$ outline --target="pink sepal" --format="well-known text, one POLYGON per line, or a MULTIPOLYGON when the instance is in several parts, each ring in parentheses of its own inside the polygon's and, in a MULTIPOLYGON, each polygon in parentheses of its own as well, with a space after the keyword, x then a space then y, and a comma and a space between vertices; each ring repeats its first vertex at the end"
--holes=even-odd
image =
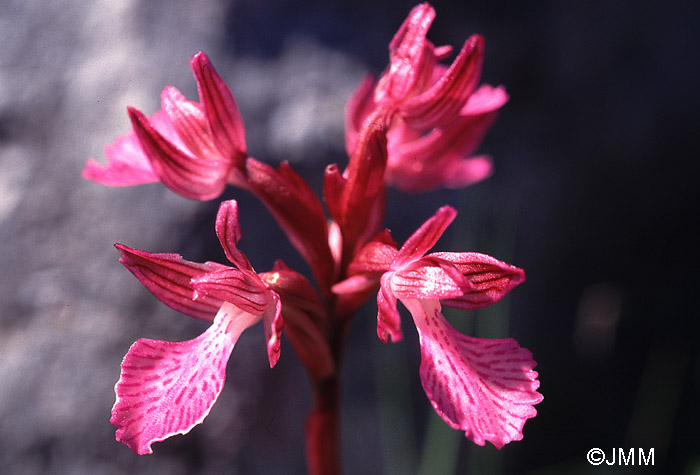
POLYGON ((390 338, 394 343, 403 339, 400 322, 400 316, 397 307, 397 300, 391 290, 391 283, 392 273, 388 272, 381 277, 380 284, 380 288, 377 297, 378 312, 377 319, 377 333, 380 340, 387 344, 390 338))
POLYGON ((265 311, 270 301, 271 293, 254 273, 247 273, 234 268, 225 268, 218 271, 210 272, 193 278, 191 284, 194 291, 194 299, 198 300, 203 297, 210 297, 222 301, 226 301, 231 303, 247 312, 259 315, 265 311))
POLYGON ((384 272, 389 270, 398 252, 398 247, 393 239, 389 230, 385 230, 376 236, 356 253, 350 265, 348 270, 351 275, 368 272, 384 272))
MULTIPOLYGON (((132 131, 127 134, 117 138, 114 143, 105 147, 104 152, 108 163, 103 164, 91 159, 87 162, 82 174, 83 178, 108 186, 131 186, 159 182, 160 179, 143 151, 136 135, 132 131)), ((176 133, 166 113, 162 111, 158 111, 149 119, 160 132, 167 136, 174 137, 176 133)))
POLYGON ((404 124, 398 124, 388 135, 389 160, 387 167, 387 181, 405 192, 422 192, 445 186, 453 188, 470 185, 491 175, 493 168, 490 156, 471 157, 496 118, 496 111, 481 114, 460 116, 442 128, 436 128, 421 136, 404 124))
POLYGON ((121 244, 114 244, 121 254, 120 262, 156 297, 167 305, 176 310, 192 317, 208 321, 212 321, 224 301, 208 295, 193 301, 194 289, 190 280, 228 267, 213 262, 197 263, 185 260, 179 255, 171 253, 154 253, 130 248, 121 244))
POLYGON ((460 116, 481 115, 496 111, 505 105, 508 101, 509 97, 504 86, 493 87, 487 84, 483 84, 471 94, 460 112, 460 116))
POLYGON ((426 38, 427 33, 435 17, 435 10, 427 3, 422 3, 413 8, 393 38, 389 46, 390 54, 390 67, 380 78, 375 90, 374 101, 383 106, 394 106, 424 87, 430 79, 435 60, 434 48, 426 38))
POLYGON ((241 333, 261 319, 225 303, 217 314, 211 327, 196 339, 182 342, 174 342, 144 339, 139 340, 132 345, 122 362, 120 378, 115 387, 116 401, 112 409, 111 423, 117 427, 116 438, 138 454, 152 454, 151 444, 168 438, 174 435, 187 433, 207 416, 220 394, 224 384, 228 359, 241 333))
POLYGON ((284 325, 282 314, 282 305, 280 297, 274 292, 269 292, 271 297, 271 301, 262 315, 263 320, 266 345, 270 368, 274 367, 279 359, 280 355, 281 335, 284 325))
POLYGON ((416 231, 408 238, 395 257, 392 266, 394 269, 399 268, 407 263, 413 262, 420 258, 435 245, 446 229, 454 219, 457 213, 454 208, 447 206, 443 206, 416 231))
POLYGON ((459 298, 443 300, 443 304, 451 307, 463 309, 477 309, 493 304, 500 300, 516 286, 525 281, 525 274, 523 270, 484 254, 473 252, 457 253, 443 252, 431 253, 430 256, 450 262, 472 285, 471 289, 459 298))
POLYGON ((242 271, 253 271, 252 266, 245 255, 238 247, 238 243, 242 235, 240 226, 237 202, 234 200, 229 200, 221 203, 217 214, 215 226, 217 236, 221 244, 227 258, 242 271))
POLYGON ((375 77, 371 74, 367 74, 362 80, 349 99, 345 108, 345 128, 346 150, 348 155, 352 155, 355 148, 357 138, 360 130, 364 128, 365 119, 370 116, 371 112, 376 106, 373 101, 373 93, 376 82, 375 77))
POLYGON ((243 169, 243 163, 247 154, 243 121, 233 95, 230 89, 217 73, 207 56, 203 52, 199 52, 191 60, 191 66, 197 82, 199 96, 207 117, 212 139, 223 158, 233 161, 237 168, 243 169))
POLYGON ((144 153, 148 158, 153 168, 164 185, 179 194, 190 199, 201 200, 213 199, 221 193, 226 185, 226 180, 229 170, 229 162, 221 158, 217 159, 202 158, 190 155, 165 138, 153 125, 143 113, 129 106, 128 112, 137 138, 144 153))
POLYGON ((220 158, 220 154, 212 141, 207 120, 201 104, 187 99, 174 87, 168 86, 161 92, 161 108, 167 114, 172 126, 177 132, 177 136, 182 142, 185 148, 195 156, 207 159, 215 159, 220 158))
POLYGON ((479 35, 472 35, 465 43, 458 56, 442 77, 429 88, 420 94, 409 99, 402 104, 399 112, 409 126, 418 129, 430 129, 450 122, 456 117, 474 90, 480 78, 484 51, 484 39, 479 35))
POLYGON ((391 290, 395 297, 399 299, 440 300, 460 297, 471 290, 471 284, 455 267, 448 262, 435 258, 431 255, 423 258, 416 262, 403 267, 394 273, 391 282, 391 290))
POLYGON ((440 304, 436 301, 401 300, 412 315, 419 333, 422 359, 420 370, 421 381, 427 396, 436 411, 445 422, 453 428, 465 431, 465 436, 479 445, 484 445, 487 440, 499 449, 509 442, 523 439, 522 429, 527 419, 535 416, 537 412, 533 406, 544 399, 537 391, 539 386, 538 375, 533 369, 536 365, 529 351, 520 347, 514 339, 491 340, 469 337, 458 332, 442 317, 440 304))

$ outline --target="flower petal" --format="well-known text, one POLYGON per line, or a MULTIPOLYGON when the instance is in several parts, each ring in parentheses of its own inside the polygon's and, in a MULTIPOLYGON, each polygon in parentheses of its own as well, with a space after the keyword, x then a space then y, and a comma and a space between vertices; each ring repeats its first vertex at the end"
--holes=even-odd
POLYGON ((388 343, 390 337, 393 342, 401 341, 403 337, 400 325, 400 316, 397 307, 397 301, 390 288, 392 275, 392 272, 386 272, 381 278, 380 290, 377 294, 378 315, 377 330, 378 336, 382 342, 388 343))
POLYGON ((457 213, 454 208, 447 206, 443 206, 416 231, 408 238, 395 257, 392 267, 399 267, 415 261, 420 258, 435 245, 446 229, 454 219, 457 213))
POLYGON ((388 229, 377 235, 360 250, 354 257, 348 269, 349 274, 384 272, 390 269, 391 264, 395 258, 398 252, 398 247, 391 235, 388 229))
MULTIPOLYGON (((131 186, 159 182, 160 179, 142 149, 138 139, 133 131, 117 138, 114 143, 105 147, 104 152, 107 159, 107 164, 102 164, 92 159, 87 162, 82 174, 83 178, 108 186, 131 186)), ((172 125, 169 120, 166 113, 159 111, 149 118, 158 130, 172 129, 172 125)))
POLYGON ((419 333, 422 359, 420 370, 421 379, 425 392, 438 414, 451 427, 465 431, 465 435, 479 445, 489 441, 499 448, 512 441, 523 439, 522 429, 527 419, 535 416, 538 411, 532 406, 542 401, 543 397, 537 391, 539 386, 538 375, 533 369, 536 365, 529 351, 520 347, 514 339, 491 340, 469 337, 458 332, 442 317, 440 304, 435 301, 401 300, 411 313, 419 333))
POLYGON ((440 300, 460 297, 471 290, 471 284, 454 266, 443 260, 426 257, 395 272, 391 281, 391 290, 397 299, 417 299, 440 300))
POLYGON ((136 135, 143 151, 150 161, 151 165, 162 181, 168 188, 185 197, 198 200, 206 200, 214 198, 222 192, 226 184, 226 180, 229 170, 229 162, 224 160, 214 160, 196 157, 188 155, 163 136, 153 125, 145 115, 136 109, 129 107, 128 112, 136 135))
POLYGON ((477 309, 493 304, 500 300, 511 290, 525 280, 525 274, 523 270, 484 254, 472 252, 459 253, 437 252, 429 256, 448 261, 458 269, 472 284, 472 289, 461 297, 442 301, 443 304, 451 307, 463 309, 477 309))
POLYGON ((215 403, 224 385, 228 359, 241 333, 260 319, 226 303, 222 306, 211 327, 196 339, 182 342, 175 342, 141 339, 132 345, 122 363, 120 378, 115 387, 116 401, 112 409, 111 423, 117 427, 116 438, 139 454, 152 454, 151 444, 178 434, 184 434, 203 421, 215 403))
POLYGON ((263 313, 263 317, 264 329, 267 351, 270 367, 273 368, 279 359, 280 354, 281 336, 284 324, 281 312, 282 306, 280 297, 274 292, 269 292, 271 296, 271 301, 263 313))
POLYGON ((345 129, 346 149, 348 156, 353 153, 359 132, 363 127, 365 119, 370 115, 375 105, 373 101, 372 96, 376 81, 372 74, 366 74, 358 86, 346 103, 345 112, 345 129))
POLYGON ((496 111, 484 114, 460 116, 444 127, 434 129, 427 134, 412 139, 401 133, 393 133, 409 127, 405 125, 399 127, 389 135, 390 160, 387 169, 387 181, 403 191, 412 192, 421 192, 445 186, 455 187, 468 185, 486 177, 492 172, 491 159, 484 157, 467 159, 478 147, 497 116, 496 111))
POLYGON ((458 56, 442 77, 426 91, 419 95, 408 99, 401 107, 399 113, 410 126, 419 129, 430 129, 450 122, 456 117, 474 90, 480 78, 484 52, 484 39, 479 35, 472 35, 465 43, 458 56))
POLYGON ((207 321, 211 321, 217 313, 223 302, 215 297, 206 296, 197 300, 193 300, 194 289, 191 283, 192 278, 204 275, 227 267, 213 262, 201 264, 185 260, 180 255, 169 253, 152 253, 132 248, 119 244, 114 244, 121 254, 120 261, 153 295, 170 307, 189 316, 207 321))
POLYGON ((433 52, 434 48, 425 37, 435 17, 435 11, 427 2, 418 5, 413 8, 393 38, 389 46, 390 54, 390 63, 389 70, 382 75, 376 88, 374 98, 375 102, 383 105, 396 103, 404 100, 417 90, 421 89, 430 78, 435 59, 433 52))
POLYGON ((203 52, 200 52, 191 59, 191 66, 196 79, 200 98, 208 121, 213 140, 222 156, 234 162, 236 167, 243 167, 247 151, 245 140, 244 125, 237 105, 232 92, 216 71, 208 58, 203 52))
POLYGON ((495 111, 501 108, 508 101, 509 97, 504 86, 493 87, 487 84, 483 84, 469 96, 469 98, 460 112, 461 116, 474 115, 479 115, 495 111))
POLYGON ((344 256, 353 254, 357 246, 364 244, 363 239, 366 235, 367 240, 379 231, 383 217, 383 211, 385 184, 384 175, 387 158, 386 141, 386 135, 382 123, 372 123, 360 133, 355 149, 351 157, 346 171, 347 177, 343 191, 339 224, 343 235, 344 256))
POLYGON ((208 273, 192 278, 191 284, 194 290, 195 301, 203 297, 208 297, 223 301, 229 302, 249 313, 260 315, 264 312, 269 303, 271 293, 254 273, 247 273, 234 268, 226 268, 221 270, 208 273))
POLYGON ((238 243, 242 235, 240 226, 237 202, 233 200, 221 202, 217 214, 215 227, 217 235, 227 258, 240 269, 244 271, 253 270, 251 265, 247 258, 238 247, 238 243))
POLYGON ((161 106, 168 116, 184 146, 195 156, 208 159, 227 158, 222 157, 212 141, 207 120, 201 105, 195 102, 188 100, 174 87, 165 87, 161 95, 161 106))
POLYGON ((444 176, 444 186, 448 188, 459 188, 468 186, 485 179, 493 174, 493 161, 489 155, 480 155, 454 161, 447 169, 448 171, 444 176))

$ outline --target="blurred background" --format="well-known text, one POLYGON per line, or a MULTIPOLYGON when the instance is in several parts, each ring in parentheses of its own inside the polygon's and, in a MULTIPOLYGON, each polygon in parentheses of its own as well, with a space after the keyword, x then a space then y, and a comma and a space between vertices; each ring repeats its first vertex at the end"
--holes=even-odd
MULTIPOLYGON (((343 467, 346 474, 421 474, 700 473, 700 365, 696 298, 698 287, 698 202, 699 19, 692 3, 619 0, 518 2, 504 1, 433 1, 438 15, 428 37, 435 43, 460 46, 470 33, 481 32, 487 43, 483 82, 505 85, 512 96, 480 149, 495 158, 496 175, 468 189, 406 195, 391 190, 386 224, 400 243, 443 203, 457 207, 459 216, 436 249, 484 252, 526 269, 528 280, 497 305, 479 312, 449 312, 446 317, 463 332, 484 337, 514 337, 535 355, 544 399, 524 428, 524 440, 502 448, 478 447, 439 421, 420 387, 418 339, 406 314, 404 342, 383 346, 375 336, 376 305, 370 301, 354 321, 343 370, 343 467), (605 451, 654 448, 654 467, 590 466, 585 455, 594 446, 605 451)), ((88 157, 104 160, 103 147, 128 130, 127 104, 153 114, 163 87, 172 84, 193 100, 197 95, 188 60, 198 50, 205 50, 235 93, 245 121, 249 153, 273 164, 287 159, 319 192, 322 169, 328 163, 344 164, 343 105, 365 72, 381 73, 388 61, 387 44, 415 2, 358 0, 333 2, 273 0, 83 1, 0 0, 0 417, 0 472, 10 474, 114 474, 305 473, 302 428, 311 397, 305 374, 287 344, 274 371, 268 368, 261 331, 246 331, 229 361, 227 385, 208 419, 189 434, 154 445, 155 455, 139 457, 116 441, 109 417, 121 360, 132 342, 141 337, 178 341, 194 338, 207 326, 160 305, 119 263, 114 241, 156 252, 176 252, 193 261, 224 260, 212 226, 219 202, 197 203, 180 198, 159 185, 117 189, 102 187, 79 178, 88 157)), ((262 205, 243 192, 229 189, 222 198, 240 200, 243 249, 258 270, 265 270, 279 257, 303 272, 308 272, 262 205)))

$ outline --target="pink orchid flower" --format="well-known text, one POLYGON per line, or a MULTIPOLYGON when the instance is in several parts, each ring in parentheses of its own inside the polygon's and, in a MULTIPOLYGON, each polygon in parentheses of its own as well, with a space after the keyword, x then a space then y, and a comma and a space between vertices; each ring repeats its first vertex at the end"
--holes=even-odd
POLYGON ((441 304, 464 309, 480 308, 495 303, 525 279, 523 271, 486 255, 475 253, 425 253, 435 244, 457 214, 452 207, 442 207, 427 221, 399 249, 386 231, 362 248, 350 266, 351 277, 333 287, 333 291, 341 294, 362 292, 379 282, 380 286, 377 296, 378 314, 378 336, 385 342, 402 339, 397 301, 401 301, 411 314, 420 338, 421 358, 420 376, 425 392, 438 414, 451 427, 464 431, 466 436, 479 445, 489 441, 499 448, 512 441, 522 439, 522 429, 526 420, 536 415, 535 405, 544 399, 537 391, 539 384, 532 354, 512 339, 482 339, 461 334, 448 323, 441 312, 441 304))
POLYGON ((161 96, 161 109, 149 118, 137 109, 129 107, 128 113, 133 126, 133 132, 119 138, 105 149, 107 164, 101 164, 92 159, 88 161, 82 175, 86 179, 108 186, 129 186, 148 183, 161 182, 170 189, 187 198, 199 200, 213 199, 221 194, 227 183, 245 188, 244 169, 247 153, 243 122, 232 92, 217 73, 207 56, 202 51, 192 58, 191 65, 198 87, 200 103, 188 100, 173 86, 165 87, 161 96))
MULTIPOLYGON (((221 204, 216 223, 216 231, 227 257, 236 267, 231 267, 210 262, 202 264, 187 261, 177 254, 151 253, 116 244, 122 256, 120 261, 158 298, 169 306, 190 316, 213 323, 202 335, 192 340, 180 342, 140 339, 131 346, 122 363, 120 378, 115 387, 116 401, 113 407, 111 421, 117 428, 117 439, 139 454, 152 454, 151 444, 189 431, 209 414, 223 387, 227 362, 242 331, 263 320, 270 367, 274 367, 279 358, 280 340, 283 325, 280 296, 270 287, 286 270, 258 275, 236 244, 241 237, 236 201, 228 201, 221 204)), ((296 278, 293 285, 306 291, 296 278)))
POLYGON ((348 102, 346 110, 346 149, 351 152, 361 130, 382 115, 388 115, 390 126, 387 135, 388 156, 386 178, 389 183, 406 192, 421 192, 445 186, 451 188, 467 186, 492 175, 492 159, 486 155, 472 156, 496 117, 498 109, 507 102, 508 96, 502 85, 496 88, 486 85, 477 88, 483 61, 484 39, 476 34, 469 38, 449 68, 438 63, 452 52, 451 46, 435 47, 425 36, 435 16, 435 10, 429 4, 424 3, 414 7, 390 43, 390 66, 376 82, 370 75, 364 79, 348 102))

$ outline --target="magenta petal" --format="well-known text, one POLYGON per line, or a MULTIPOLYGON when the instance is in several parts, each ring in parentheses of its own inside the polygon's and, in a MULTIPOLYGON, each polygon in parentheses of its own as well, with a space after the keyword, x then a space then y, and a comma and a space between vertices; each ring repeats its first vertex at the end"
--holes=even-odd
POLYGON ((185 260, 180 255, 169 253, 152 253, 132 248, 119 244, 114 244, 121 254, 120 261, 153 295, 170 307, 189 316, 208 321, 212 321, 223 302, 217 298, 208 296, 193 301, 194 288, 191 283, 192 278, 204 275, 208 273, 227 268, 219 264, 211 262, 201 264, 185 260))
POLYGON ((238 209, 236 200, 229 200, 221 203, 217 214, 215 227, 217 235, 227 258, 241 270, 253 270, 253 269, 247 258, 238 247, 238 243, 242 235, 240 226, 238 209))
POLYGON ((143 113, 133 108, 129 108, 128 112, 136 135, 145 154, 161 180, 168 188, 185 197, 198 200, 206 200, 214 198, 222 192, 226 184, 229 166, 227 161, 221 160, 214 160, 190 156, 164 137, 153 125, 143 113))
POLYGON ((435 17, 435 11, 427 2, 418 5, 412 9, 408 16, 395 35, 389 46, 391 59, 389 70, 382 75, 375 90, 374 100, 382 105, 402 101, 419 89, 430 79, 430 75, 434 61, 433 48, 425 37, 435 17))
POLYGON ((443 260, 426 257, 395 272, 391 281, 391 290, 396 298, 401 299, 440 300, 460 297, 471 290, 471 284, 453 265, 443 260))
POLYGON ((175 342, 141 339, 132 345, 122 363, 120 378, 115 387, 116 397, 110 422, 117 427, 116 438, 139 454, 152 454, 151 444, 168 438, 174 435, 187 433, 207 416, 222 390, 224 384, 228 359, 241 333, 260 319, 228 304, 224 304, 208 330, 194 340, 175 342))
POLYGON ((446 229, 454 219, 457 213, 454 208, 447 206, 443 206, 416 231, 408 238, 397 254, 394 260, 394 266, 401 265, 412 262, 420 258, 435 245, 446 229))
MULTIPOLYGON (((460 116, 445 127, 434 129, 427 134, 416 138, 405 137, 404 133, 391 133, 389 142, 390 158, 387 171, 387 180, 403 191, 420 192, 444 186, 464 186, 484 178, 491 173, 491 160, 485 157, 468 158, 477 148, 497 116, 496 111, 484 114, 460 116)), ((406 125, 397 128, 397 132, 408 129, 406 125)))
POLYGON ((335 294, 342 295, 359 292, 363 292, 376 286, 378 279, 367 274, 360 274, 348 278, 334 285, 332 289, 335 294))
POLYGON ((473 184, 491 176, 493 172, 493 160, 488 155, 480 155, 455 161, 447 168, 448 172, 444 176, 444 185, 449 188, 456 188, 465 187, 473 184))
POLYGON ((187 99, 174 87, 165 87, 161 95, 161 107, 167 114, 180 139, 188 150, 195 156, 202 158, 213 159, 222 158, 212 141, 207 120, 201 105, 187 99))
POLYGON ((194 296, 195 300, 204 297, 208 297, 223 301, 229 302, 249 313, 259 315, 264 312, 270 300, 270 292, 254 273, 247 273, 234 268, 226 268, 221 270, 208 273, 193 278, 191 284, 195 291, 194 296))
POLYGON ((459 298, 444 300, 443 304, 452 307, 464 309, 477 309, 493 304, 500 300, 511 290, 525 280, 525 274, 523 270, 484 254, 472 252, 459 253, 439 252, 430 254, 430 257, 434 257, 448 261, 460 271, 472 285, 472 289, 459 298))
POLYGON ((377 295, 378 315, 377 330, 378 336, 382 342, 388 343, 390 337, 393 342, 401 341, 403 337, 400 325, 400 316, 397 307, 397 301, 390 289, 390 281, 392 277, 392 272, 387 272, 381 278, 381 282, 380 289, 377 295))
POLYGON ((372 96, 376 81, 373 75, 367 74, 362 80, 347 102, 345 109, 345 129, 346 149, 348 156, 353 153, 359 132, 363 127, 365 119, 370 115, 372 110, 375 105, 373 101, 372 96))
POLYGON ((523 439, 522 429, 527 419, 535 416, 537 412, 533 406, 544 399, 537 391, 539 386, 538 375, 533 369, 536 365, 529 350, 520 347, 514 339, 491 340, 469 337, 458 332, 448 324, 440 312, 441 308, 437 301, 401 300, 411 313, 419 333, 422 359, 420 373, 425 392, 440 417, 453 428, 465 431, 465 435, 479 445, 484 445, 486 440, 492 443, 499 449, 509 442, 523 439))
MULTIPOLYGON (((117 138, 114 143, 105 147, 104 152, 107 159, 107 164, 103 164, 91 159, 87 162, 82 174, 83 178, 108 186, 130 186, 157 182, 161 181, 143 151, 138 139, 133 131, 117 138)), ((149 119, 159 130, 170 127, 169 120, 164 111, 159 111, 149 119)))
POLYGON ((460 112, 462 116, 483 114, 495 111, 505 105, 509 98, 504 86, 493 87, 489 85, 484 84, 471 94, 469 98, 460 112))
POLYGON ((203 52, 200 52, 191 59, 191 66, 197 82, 200 100, 204 107, 205 113, 208 120, 213 140, 222 156, 233 161, 237 167, 243 167, 243 163, 247 154, 243 121, 232 92, 216 71, 208 58, 203 52))
POLYGON ((401 107, 400 114, 409 125, 417 129, 430 129, 448 123, 456 117, 474 90, 480 78, 484 49, 484 39, 479 35, 473 35, 465 43, 458 56, 442 77, 425 92, 406 101, 401 107))
POLYGON ((282 310, 282 305, 280 297, 275 292, 269 292, 272 298, 270 303, 263 313, 264 330, 267 350, 270 367, 273 368, 279 359, 280 355, 281 334, 284 326, 281 310, 282 310))
POLYGON ((384 174, 387 160, 386 137, 383 125, 379 123, 373 124, 361 131, 354 151, 350 158, 349 164, 346 171, 347 177, 343 192, 339 224, 342 230, 344 251, 347 255, 351 255, 355 250, 359 240, 368 239, 379 231, 383 217, 383 208, 385 187, 384 174))
POLYGON ((384 272, 390 269, 391 264, 397 255, 398 249, 397 245, 391 236, 389 230, 386 230, 376 236, 361 249, 354 257, 348 269, 350 274, 356 274, 370 272, 384 272))

